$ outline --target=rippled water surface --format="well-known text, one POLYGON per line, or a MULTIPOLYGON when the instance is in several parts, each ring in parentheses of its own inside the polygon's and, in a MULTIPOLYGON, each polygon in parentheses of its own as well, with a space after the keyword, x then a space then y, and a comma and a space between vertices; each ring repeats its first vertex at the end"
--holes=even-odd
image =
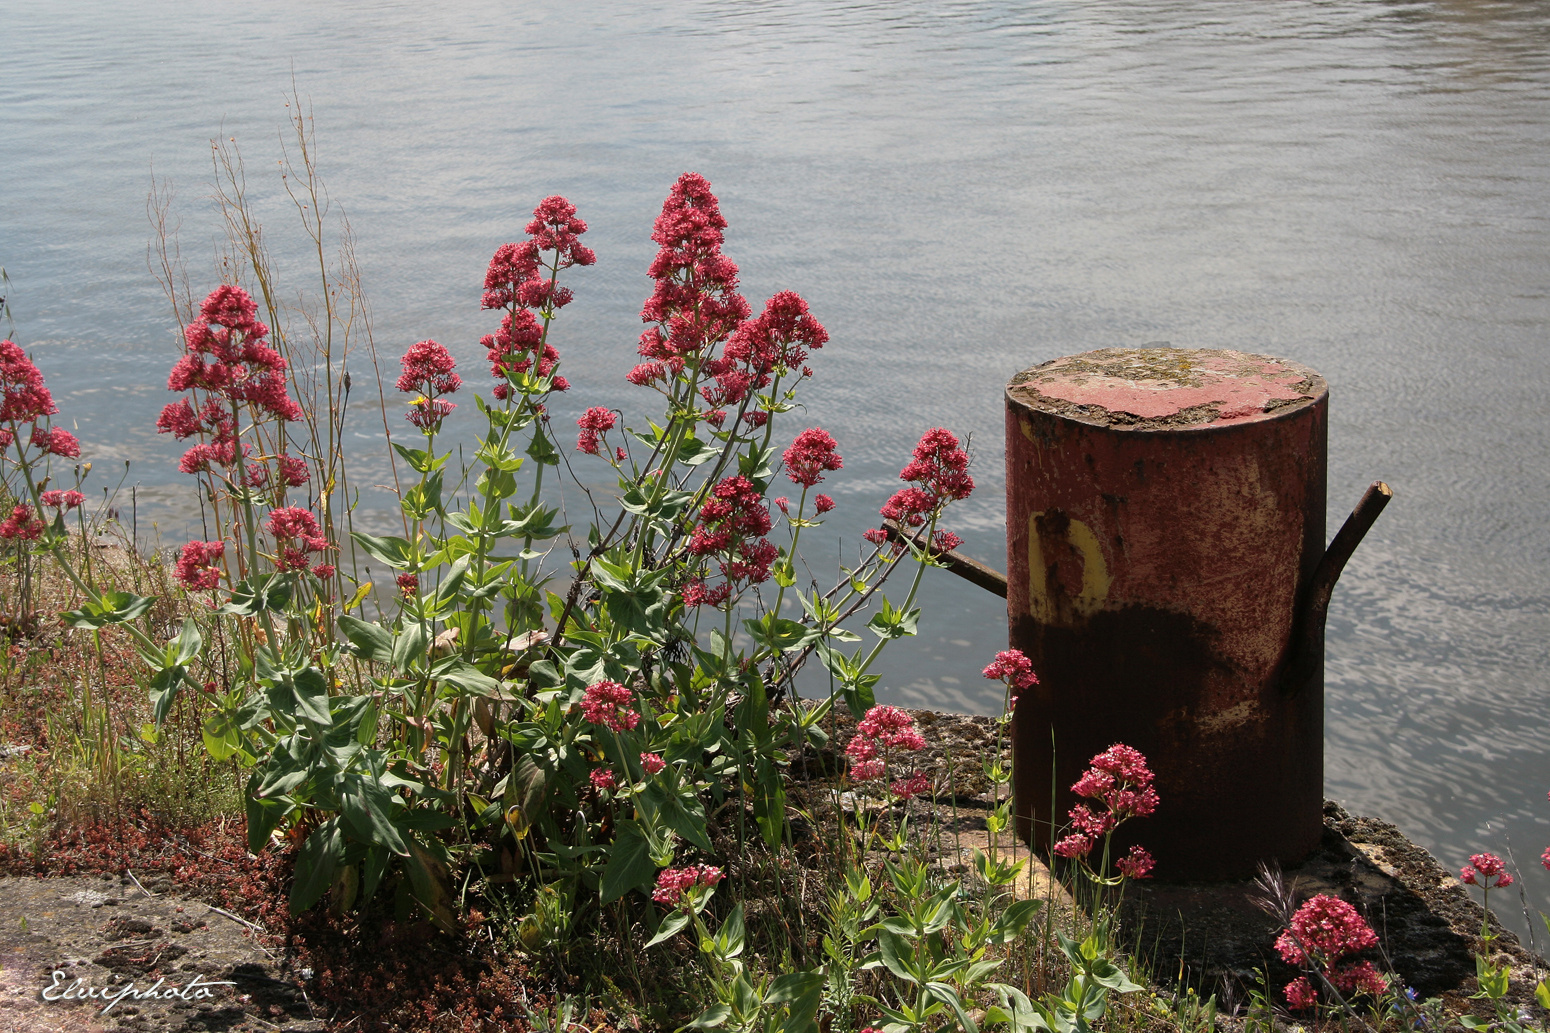
MULTIPOLYGON (((278 257, 299 278, 302 255, 273 170, 291 81, 315 109, 322 173, 352 222, 383 352, 434 336, 472 365, 491 322, 477 308, 483 265, 543 195, 566 193, 590 222, 600 264, 572 278, 578 297, 558 331, 576 404, 642 405, 619 378, 633 357, 652 219, 672 178, 690 168, 713 180, 731 224, 728 245, 754 303, 781 287, 801 290, 832 334, 806 401, 846 456, 836 526, 854 540, 922 428, 941 423, 973 434, 981 492, 954 519, 970 553, 1002 565, 1001 387, 1013 371, 1074 350, 1160 341, 1282 354, 1318 368, 1331 381, 1330 529, 1375 477, 1397 493, 1337 589, 1329 630, 1327 791, 1353 808, 1395 821, 1453 865, 1475 848, 1514 848, 1537 906, 1550 909, 1550 876, 1532 862, 1550 839, 1550 530, 1550 406, 1550 10, 1540 3, 1192 0, 1062 3, 496 3, 184 4, 82 2, 9 6, 0 52, 0 261, 11 275, 17 339, 34 351, 99 466, 133 459, 142 519, 179 541, 192 503, 152 425, 174 350, 170 316, 146 265, 145 196, 154 170, 177 184, 182 246, 197 290, 217 282, 209 138, 236 137, 278 257)), ((983 712, 997 707, 977 671, 1006 638, 1001 602, 943 576, 933 578, 923 637, 889 658, 882 695, 895 701, 983 712)), ((367 413, 356 448, 363 469, 379 463, 367 413)))

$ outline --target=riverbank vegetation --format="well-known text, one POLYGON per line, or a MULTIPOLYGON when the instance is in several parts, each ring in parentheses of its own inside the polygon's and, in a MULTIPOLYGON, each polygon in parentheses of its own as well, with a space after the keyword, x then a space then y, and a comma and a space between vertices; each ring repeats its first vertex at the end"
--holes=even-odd
MULTIPOLYGON (((711 185, 692 173, 673 183, 657 223, 638 364, 620 374, 654 405, 649 414, 588 407, 569 431, 554 416, 571 285, 596 260, 577 210, 561 196, 540 201, 520 240, 496 248, 484 281, 486 391, 432 339, 407 348, 390 383, 379 372, 346 225, 334 223, 311 157, 310 124, 298 114, 284 180, 317 261, 320 291, 288 310, 233 147, 215 147, 230 281, 194 292, 165 232, 153 252, 183 333, 157 429, 175 439, 206 530, 165 557, 143 556, 110 507, 87 504, 90 459, 62 426, 41 372, 18 344, 0 344, 0 433, 9 503, 0 530, 5 566, 3 857, 8 872, 163 870, 284 938, 315 998, 342 1029, 676 1028, 787 1030, 1206 1030, 1219 1020, 1269 1030, 1295 1008, 1302 1021, 1414 1027, 1443 1020, 1442 1004, 1415 1002, 1370 958, 1378 939, 1348 903, 1272 892, 1287 929, 1276 949, 1299 981, 1250 987, 1228 1017, 1208 992, 1155 990, 1128 952, 1113 911, 1128 882, 1151 872, 1145 850, 1109 857, 1112 831, 1158 806, 1145 758, 1120 743, 1099 755, 1075 790, 1087 800, 1048 841, 1068 888, 1033 892, 1026 853, 1013 844, 1003 728, 1036 674, 1015 650, 973 663, 1006 688, 1007 708, 977 753, 930 766, 914 716, 874 700, 876 659, 890 643, 917 633, 924 573, 958 545, 946 517, 974 488, 967 447, 946 428, 925 428, 862 548, 837 571, 811 569, 800 545, 822 534, 844 448, 798 406, 830 337, 798 293, 778 292, 757 313, 741 295, 711 185), (406 400, 390 427, 398 526, 356 528, 344 430, 352 390, 377 391, 387 415, 390 388, 406 400), (942 808, 973 796, 983 808, 983 843, 943 848, 942 808), (452 422, 475 429, 470 456, 446 445, 452 422)), ((1491 1024, 1521 1023, 1499 974, 1481 968, 1491 1024)))

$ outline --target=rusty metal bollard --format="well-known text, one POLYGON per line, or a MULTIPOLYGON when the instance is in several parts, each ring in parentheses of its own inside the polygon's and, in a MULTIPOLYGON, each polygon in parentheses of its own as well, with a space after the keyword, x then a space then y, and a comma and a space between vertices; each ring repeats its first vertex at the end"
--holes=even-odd
POLYGON ((1046 850, 1075 799, 1069 790, 1092 756, 1118 741, 1143 751, 1156 775, 1161 804, 1152 817, 1128 823, 1115 837, 1119 853, 1139 841, 1157 858, 1156 877, 1169 882, 1250 877, 1259 861, 1300 862, 1317 846, 1322 830, 1323 616, 1336 576, 1390 493, 1375 483, 1362 527, 1348 526, 1325 554, 1327 386, 1320 374, 1294 362, 1233 351, 1144 348, 1101 350, 1054 360, 1016 375, 1007 387, 1008 599, 1011 643, 1031 658, 1041 683, 1018 701, 1013 722, 1015 806, 1019 835, 1046 850))

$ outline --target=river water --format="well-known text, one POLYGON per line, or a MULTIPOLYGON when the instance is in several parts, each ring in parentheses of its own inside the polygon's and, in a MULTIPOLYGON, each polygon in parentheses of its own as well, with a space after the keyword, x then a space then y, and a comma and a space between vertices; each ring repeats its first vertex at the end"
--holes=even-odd
MULTIPOLYGON (((969 553, 1003 566, 1001 386, 1016 370, 1075 350, 1155 342, 1264 351, 1315 366, 1331 381, 1330 532, 1375 477, 1397 493, 1337 588, 1329 626, 1326 791, 1356 810, 1392 820, 1454 867, 1475 849, 1514 850, 1533 905, 1550 910, 1550 877, 1536 861, 1550 839, 1550 482, 1550 9, 1541 3, 1180 0, 1006 4, 938 0, 582 3, 168 3, 83 0, 67 5, 5 3, 0 68, 0 261, 10 274, 16 338, 34 353, 100 469, 131 461, 142 534, 181 542, 193 502, 153 424, 175 348, 169 311, 146 267, 145 199, 153 171, 177 184, 182 245, 197 292, 217 282, 209 139, 235 138, 282 269, 298 289, 304 256, 274 170, 292 80, 315 112, 321 172, 354 226, 379 347, 391 358, 418 338, 437 337, 476 370, 490 319, 476 307, 483 268, 495 244, 515 237, 536 200, 562 192, 579 205, 600 263, 571 277, 578 297, 558 329, 574 405, 642 406, 620 377, 632 361, 654 216, 672 179, 691 168, 713 181, 731 225, 727 244, 754 304, 781 287, 801 291, 833 335, 805 400, 846 457, 830 528, 855 541, 923 428, 942 424, 973 435, 980 491, 952 519, 969 553)), ((989 713, 1000 705, 977 671, 1006 640, 1001 601, 934 571, 922 636, 887 657, 880 696, 894 702, 989 713)), ((363 431, 350 453, 369 469, 381 442, 363 431)))

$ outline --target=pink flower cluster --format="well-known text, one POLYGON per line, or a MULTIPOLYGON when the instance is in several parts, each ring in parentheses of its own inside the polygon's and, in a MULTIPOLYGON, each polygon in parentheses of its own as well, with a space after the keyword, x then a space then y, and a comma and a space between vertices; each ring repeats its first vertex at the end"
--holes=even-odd
POLYGON ((1506 864, 1501 858, 1489 853, 1481 853, 1470 856, 1471 864, 1463 867, 1460 871, 1460 880, 1467 885, 1478 885, 1487 890, 1494 888, 1502 888, 1512 885, 1514 881, 1513 877, 1506 869, 1506 864))
POLYGON ((902 525, 919 527, 949 501, 967 498, 974 489, 973 479, 966 473, 970 458, 953 433, 941 428, 933 428, 925 433, 913 451, 912 461, 901 471, 900 478, 916 485, 897 492, 881 510, 881 515, 902 525))
MULTIPOLYGON (((878 705, 871 708, 857 726, 857 733, 846 746, 846 753, 850 763, 849 773, 853 779, 866 781, 884 776, 887 771, 887 753, 893 750, 915 752, 925 747, 925 740, 915 727, 914 720, 908 713, 896 707, 885 705, 878 705)), ((930 789, 929 779, 923 784, 913 779, 895 784, 901 787, 917 786, 911 796, 930 789)))
MULTIPOLYGON (((1116 744, 1091 759, 1089 768, 1071 788, 1072 792, 1104 804, 1102 811, 1095 811, 1086 804, 1078 804, 1069 811, 1070 824, 1076 831, 1057 842, 1052 849, 1059 856, 1075 859, 1087 858, 1101 837, 1109 836, 1125 819, 1152 814, 1160 801, 1152 785, 1154 777, 1140 752, 1123 744, 1116 744)), ((1139 878, 1148 875, 1154 863, 1148 852, 1137 846, 1115 865, 1128 877, 1139 878)))
MULTIPOLYGON (((57 413, 58 409, 45 385, 41 372, 20 347, 10 340, 0 341, 0 423, 33 423, 29 445, 42 453, 71 458, 80 457, 80 446, 76 437, 62 428, 41 426, 37 421, 57 413)), ((10 428, 0 428, 0 448, 8 448, 17 438, 10 428)))
POLYGON ((81 506, 84 502, 84 494, 77 490, 52 489, 41 492, 40 500, 43 506, 69 512, 81 506))
POLYGON ((723 350, 724 357, 744 367, 753 378, 753 387, 760 388, 767 386, 773 373, 801 369, 804 375, 811 373, 803 365, 810 351, 821 349, 829 338, 826 330, 810 313, 806 302, 796 292, 782 291, 769 298, 760 317, 740 324, 723 350))
POLYGON ((677 905, 683 903, 686 895, 693 887, 714 887, 724 876, 722 869, 706 865, 690 865, 679 869, 665 869, 659 873, 652 899, 660 904, 677 905))
MULTIPOLYGON (((277 540, 277 568, 283 571, 306 569, 311 561, 310 556, 334 548, 321 534, 315 517, 308 509, 293 506, 277 508, 271 511, 265 525, 270 534, 277 540)), ((321 579, 333 574, 331 566, 326 573, 313 572, 321 579)))
POLYGON ((615 773, 611 770, 605 769, 593 769, 589 774, 589 780, 596 790, 600 791, 607 790, 611 791, 617 789, 617 782, 615 773))
POLYGON ((655 775, 664 769, 665 761, 659 754, 648 752, 642 752, 639 756, 643 769, 647 775, 655 775))
POLYGON ((1009 708, 1015 707, 1019 693, 1039 683, 1039 679, 1033 670, 1031 661, 1019 650, 1012 649, 998 652, 990 665, 983 669, 983 676, 988 679, 1002 681, 1007 685, 1009 693, 1009 708))
POLYGON ((597 455, 600 441, 600 436, 616 426, 617 418, 614 412, 603 406, 589 407, 577 421, 580 432, 578 436, 577 449, 588 454, 597 455))
MULTIPOLYGON (((1287 964, 1316 968, 1324 972, 1342 994, 1365 992, 1378 997, 1387 990, 1387 982, 1370 961, 1357 962, 1333 968, 1341 959, 1378 945, 1376 934, 1351 904, 1332 896, 1320 894, 1305 902, 1292 918, 1289 929, 1278 936, 1274 946, 1287 964)), ((1300 1011, 1317 1003, 1317 993, 1307 976, 1300 976, 1286 987, 1284 992, 1289 1005, 1300 1011)))
POLYGON ((223 541, 203 542, 205 541, 190 541, 184 545, 174 566, 174 576, 182 585, 191 590, 218 588, 222 572, 218 564, 224 553, 225 545, 223 541))
POLYGON ((837 450, 837 443, 827 432, 819 428, 809 428, 797 435, 792 445, 785 450, 783 457, 788 477, 794 483, 810 488, 823 480, 823 473, 840 469, 844 466, 837 450))
POLYGON ((583 718, 590 723, 607 727, 616 732, 635 729, 640 720, 640 714, 632 708, 634 697, 628 688, 612 680, 604 680, 590 686, 586 691, 580 705, 583 718))
POLYGON ((423 430, 435 431, 456 406, 440 396, 457 392, 461 385, 461 379, 453 370, 456 363, 447 349, 434 340, 425 340, 412 345, 401 359, 402 372, 396 383, 397 390, 418 395, 412 401, 405 419, 423 430))
MULTIPOLYGON (((42 374, 20 346, 7 339, 0 342, 0 421, 8 424, 33 422, 54 414, 59 411, 44 383, 42 374)), ((9 445, 9 439, 3 443, 9 445)))
POLYGON ((737 475, 719 481, 700 510, 698 522, 687 544, 688 553, 697 557, 720 556, 719 568, 726 580, 718 586, 707 588, 703 573, 686 583, 682 593, 685 604, 718 606, 727 600, 737 582, 761 583, 769 579, 771 566, 778 556, 778 549, 763 537, 771 529, 771 517, 762 495, 747 477, 737 475))
MULTIPOLYGON (((707 180, 695 173, 684 173, 672 187, 653 228, 652 238, 660 247, 647 273, 656 283, 642 310, 642 320, 652 325, 640 337, 639 353, 651 363, 660 364, 661 376, 676 375, 687 361, 707 359, 714 344, 728 336, 751 314, 748 303, 738 292, 738 267, 721 252, 726 221, 707 180)), ((632 371, 632 382, 655 380, 655 371, 642 371, 632 371)))
MULTIPOLYGON (((201 305, 200 315, 185 329, 185 351, 170 373, 167 389, 190 394, 164 408, 156 423, 158 433, 170 433, 178 440, 199 436, 202 440, 188 449, 178 464, 181 471, 192 474, 210 471, 212 467, 235 468, 240 460, 236 411, 245 406, 255 417, 295 423, 305 415, 288 393, 287 362, 266 340, 270 329, 256 317, 256 305, 246 291, 231 285, 221 285, 201 305)), ((294 488, 309 479, 305 461, 281 456, 278 480, 294 488)), ((249 486, 266 486, 271 482, 268 469, 249 470, 246 480, 249 486)), ((250 446, 242 444, 242 456, 249 455, 250 446)))
MULTIPOLYGON (((558 269, 595 264, 596 254, 579 242, 579 236, 587 231, 587 224, 576 216, 575 206, 557 194, 541 201, 525 229, 530 238, 522 243, 507 243, 496 249, 484 281, 483 309, 506 309, 499 332, 482 338, 494 376, 499 382, 492 393, 499 399, 509 398, 510 388, 507 378, 535 369, 539 377, 551 377, 559 360, 558 351, 544 340, 544 330, 534 310, 550 315, 573 300, 570 290, 554 285, 558 269), (543 256, 547 251, 552 256, 545 275, 543 256)), ((562 376, 552 376, 552 389, 566 391, 569 386, 562 376)))
MULTIPOLYGON (((714 380, 701 388, 701 395, 712 408, 703 417, 714 426, 720 427, 726 418, 722 407, 742 404, 752 392, 767 387, 776 373, 799 369, 805 377, 812 372, 802 364, 810 349, 820 348, 828 339, 827 331, 809 314, 806 302, 794 292, 783 291, 770 298, 759 318, 742 321, 728 340, 720 357, 703 361, 702 372, 714 380)), ((763 426, 769 417, 766 411, 757 410, 744 413, 743 420, 754 426, 763 426)))
POLYGON ((45 526, 39 514, 30 505, 18 504, 13 509, 9 517, 0 523, 0 539, 35 540, 40 537, 45 526))

